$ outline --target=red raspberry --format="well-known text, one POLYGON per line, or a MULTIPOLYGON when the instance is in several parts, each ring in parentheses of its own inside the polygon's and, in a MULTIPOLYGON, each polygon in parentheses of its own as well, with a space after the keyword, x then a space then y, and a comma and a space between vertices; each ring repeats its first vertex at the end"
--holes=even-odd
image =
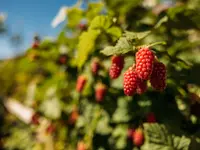
POLYGON ((39 43, 40 42, 36 41, 32 44, 32 48, 35 49, 37 49, 39 47, 39 43))
POLYGON ((157 90, 162 91, 166 88, 166 68, 164 64, 160 62, 155 62, 154 65, 152 74, 150 80, 150 82, 153 88, 157 90))
POLYGON ((138 75, 138 77, 144 80, 148 80, 152 72, 153 68, 154 57, 155 57, 153 52, 148 48, 141 48, 136 54, 136 71, 138 75))
POLYGON ((147 120, 148 123, 155 123, 156 122, 156 118, 154 113, 152 112, 150 112, 147 116, 146 120, 147 120))
POLYGON ((109 74, 112 79, 116 79, 121 73, 122 68, 123 70, 124 64, 124 57, 122 56, 113 56, 112 59, 112 64, 109 71, 109 74))
POLYGON ((124 57, 122 56, 114 56, 110 59, 112 60, 112 64, 115 64, 121 68, 123 68, 124 64, 124 57))
POLYGON ((81 142, 78 142, 77 146, 77 150, 86 150, 86 145, 83 141, 79 141, 81 142))
POLYGON ((109 69, 109 74, 112 79, 116 79, 118 76, 119 78, 119 76, 121 73, 122 68, 118 66, 116 66, 118 65, 114 63, 113 65, 112 63, 110 70, 109 69))
POLYGON ((46 128, 46 133, 50 134, 54 132, 56 129, 55 125, 51 124, 46 128))
POLYGON ((143 144, 144 140, 144 135, 142 129, 138 129, 134 132, 133 137, 133 141, 134 145, 139 146, 141 146, 143 144))
POLYGON ((61 55, 59 58, 59 64, 65 64, 67 60, 67 56, 65 55, 61 55))
POLYGON ((40 121, 39 123, 39 116, 36 112, 35 115, 34 113, 31 119, 31 123, 35 125, 39 125, 40 121))
POLYGON ((76 90, 80 93, 81 93, 84 87, 84 85, 85 85, 87 80, 85 76, 83 75, 82 75, 78 77, 76 85, 76 90))
POLYGON ((132 137, 135 131, 135 129, 129 128, 127 134, 128 138, 131 139, 132 139, 132 137))
POLYGON ((136 92, 138 94, 142 94, 146 92, 147 90, 147 85, 146 81, 144 81, 140 79, 138 79, 137 87, 136 92))
POLYGON ((78 26, 80 30, 87 30, 87 25, 83 23, 80 23, 78 26))
POLYGON ((104 99, 107 89, 105 85, 101 83, 100 83, 98 84, 97 85, 95 91, 95 95, 97 103, 98 102, 100 102, 104 99))
POLYGON ((130 96, 131 96, 136 92, 137 86, 138 80, 137 82, 138 78, 136 72, 135 72, 133 67, 130 67, 124 74, 124 82, 123 80, 124 91, 125 95, 130 96))
POLYGON ((71 125, 75 124, 75 123, 79 116, 79 114, 77 110, 78 109, 74 109, 71 113, 68 121, 70 125, 71 123, 71 125))
POLYGON ((96 58, 95 57, 92 61, 91 66, 91 70, 93 74, 93 75, 97 75, 100 68, 100 64, 98 59, 96 58))

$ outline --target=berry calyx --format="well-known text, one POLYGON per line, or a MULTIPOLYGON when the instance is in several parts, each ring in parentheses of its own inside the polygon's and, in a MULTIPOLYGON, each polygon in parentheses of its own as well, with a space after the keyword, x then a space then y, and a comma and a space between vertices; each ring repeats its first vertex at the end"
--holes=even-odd
POLYGON ((122 56, 114 56, 110 59, 112 60, 112 64, 110 68, 109 73, 111 79, 115 79, 118 78, 121 73, 122 70, 124 66, 124 57, 122 56))
POLYGON ((133 141, 134 145, 139 146, 141 146, 144 142, 144 137, 143 130, 142 129, 138 129, 134 132, 133 137, 133 141))
POLYGON ((106 94, 107 89, 105 85, 101 83, 97 84, 95 91, 95 97, 97 102, 99 102, 103 101, 104 98, 106 94))
POLYGON ((152 74, 150 80, 151 85, 155 90, 162 91, 166 88, 166 69, 165 65, 161 62, 155 62, 153 68, 152 74))
POLYGON ((137 87, 136 92, 138 94, 142 94, 146 92, 147 90, 147 85, 146 81, 144 81, 140 79, 138 79, 137 87))
POLYGON ((130 96, 131 96, 136 92, 137 86, 138 81, 137 81, 138 79, 137 74, 134 70, 134 67, 130 67, 124 74, 124 78, 123 83, 124 91, 125 95, 130 96))
POLYGON ((85 76, 83 75, 82 75, 78 77, 76 85, 76 90, 80 93, 81 93, 85 85, 87 80, 85 76))
POLYGON ((153 112, 149 112, 151 113, 147 114, 146 121, 149 123, 155 123, 156 121, 156 117, 154 113, 153 112))
POLYGON ((154 57, 155 57, 153 52, 147 47, 146 47, 139 49, 139 50, 136 54, 136 70, 135 70, 137 73, 139 78, 143 80, 148 80, 150 78, 153 68, 154 57))
POLYGON ((99 59, 95 58, 92 60, 91 66, 91 70, 93 74, 93 75, 97 75, 100 68, 100 66, 99 59))

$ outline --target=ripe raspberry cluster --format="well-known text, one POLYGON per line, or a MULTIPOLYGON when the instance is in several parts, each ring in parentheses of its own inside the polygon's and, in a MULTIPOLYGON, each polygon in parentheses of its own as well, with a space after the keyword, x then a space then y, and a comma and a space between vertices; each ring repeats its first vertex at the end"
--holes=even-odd
POLYGON ((121 73, 122 70, 124 66, 124 57, 122 56, 113 56, 112 59, 112 64, 110 68, 109 73, 111 79, 115 79, 118 78, 121 73))
POLYGON ((165 65, 161 62, 158 62, 153 52, 148 47, 144 47, 144 48, 139 49, 137 53, 136 54, 136 62, 135 66, 130 67, 124 74, 124 83, 123 81, 124 91, 125 95, 130 96, 134 95, 134 93, 142 94, 142 93, 146 92, 147 88, 147 80, 150 80, 151 85, 155 90, 162 91, 166 88, 166 69, 165 65))

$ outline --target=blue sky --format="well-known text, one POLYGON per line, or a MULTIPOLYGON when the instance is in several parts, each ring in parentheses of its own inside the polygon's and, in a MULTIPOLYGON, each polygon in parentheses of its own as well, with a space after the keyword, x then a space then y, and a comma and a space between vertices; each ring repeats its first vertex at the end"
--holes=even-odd
POLYGON ((51 22, 59 10, 61 6, 70 6, 75 4, 77 0, 1 0, 0 3, 0 12, 4 12, 7 13, 8 17, 6 21, 6 25, 8 25, 9 29, 9 33, 13 34, 14 33, 23 35, 23 44, 19 47, 14 47, 10 44, 8 36, 4 36, 0 35, 0 59, 4 58, 8 58, 11 57, 17 53, 20 53, 24 51, 27 47, 31 45, 32 39, 35 33, 39 33, 42 36, 54 36, 54 37, 58 34, 60 29, 63 26, 61 25, 56 28, 52 28, 51 26, 51 22))

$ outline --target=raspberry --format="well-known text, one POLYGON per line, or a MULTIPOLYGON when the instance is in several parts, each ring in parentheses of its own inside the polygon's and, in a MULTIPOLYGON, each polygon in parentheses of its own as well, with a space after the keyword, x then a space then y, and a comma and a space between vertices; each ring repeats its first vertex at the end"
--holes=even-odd
POLYGON ((105 85, 101 83, 100 83, 98 84, 97 85, 95 90, 95 94, 96 100, 97 102, 101 102, 104 98, 106 93, 106 89, 107 90, 105 85))
POLYGON ((124 57, 122 56, 114 56, 110 59, 112 60, 112 64, 115 64, 121 68, 123 68, 124 64, 124 57))
POLYGON ((138 81, 137 83, 138 78, 136 72, 135 72, 133 67, 130 67, 124 74, 124 82, 123 80, 124 91, 125 95, 130 96, 132 96, 136 91, 137 85, 138 81))
POLYGON ((118 65, 114 63, 113 65, 112 63, 110 70, 109 69, 109 74, 112 79, 117 79, 115 78, 119 77, 120 73, 121 75, 121 69, 122 71, 121 67, 117 66, 118 65))
POLYGON ((148 123, 155 123, 156 122, 156 118, 154 113, 152 112, 150 112, 147 116, 146 120, 147 120, 148 123))
POLYGON ((86 146, 84 142, 83 141, 79 141, 81 142, 78 142, 77 146, 77 150, 86 150, 86 146))
POLYGON ((76 90, 80 93, 81 93, 84 87, 84 85, 85 85, 87 80, 85 76, 82 75, 78 77, 76 85, 76 90))
POLYGON ((129 128, 127 134, 128 138, 131 139, 132 139, 133 133, 134 135, 135 130, 131 128, 129 128))
POLYGON ((151 85, 153 88, 157 90, 162 91, 166 88, 166 68, 164 64, 160 62, 155 62, 154 65, 152 73, 150 80, 151 85))
POLYGON ((87 30, 87 25, 83 23, 80 23, 78 26, 80 30, 87 30))
POLYGON ((34 42, 32 45, 33 50, 34 49, 37 49, 39 46, 39 42, 34 42))
POLYGON ((35 125, 39 125, 40 121, 39 123, 39 116, 36 112, 35 115, 34 113, 31 119, 31 123, 35 125))
POLYGON ((138 94, 142 94, 146 92, 147 90, 147 85, 146 81, 144 81, 140 79, 138 79, 137 87, 136 92, 138 94))
POLYGON ((141 146, 143 144, 144 140, 144 135, 142 129, 138 129, 134 132, 133 137, 133 141, 134 145, 139 146, 141 146))
POLYGON ((69 120, 68 119, 69 124, 73 125, 73 123, 74 125, 79 116, 79 114, 77 110, 78 109, 74 109, 70 115, 69 120))
POLYGON ((136 71, 138 75, 138 77, 144 80, 148 80, 149 79, 153 69, 154 56, 155 57, 153 52, 148 48, 141 48, 136 54, 136 71))
POLYGON ((93 75, 97 75, 100 68, 99 60, 96 58, 94 58, 91 64, 91 70, 93 74, 93 75))
POLYGON ((59 58, 59 64, 65 64, 67 60, 67 56, 65 55, 61 55, 59 58))
POLYGON ((50 134, 54 132, 56 128, 55 125, 51 124, 46 128, 46 133, 50 134))
POLYGON ((112 79, 116 79, 121 73, 122 68, 123 70, 124 64, 124 57, 122 56, 113 56, 112 59, 112 64, 109 71, 109 74, 112 79))

